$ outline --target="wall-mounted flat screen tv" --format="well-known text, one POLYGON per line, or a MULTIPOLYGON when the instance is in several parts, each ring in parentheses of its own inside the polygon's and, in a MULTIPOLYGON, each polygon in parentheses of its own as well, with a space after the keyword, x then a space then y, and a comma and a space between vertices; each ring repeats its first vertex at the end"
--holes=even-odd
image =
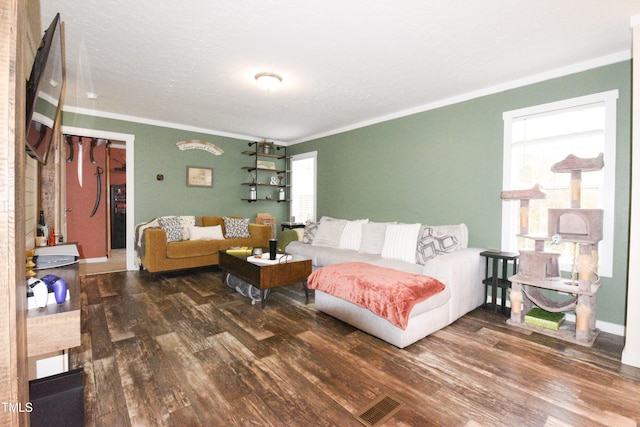
POLYGON ((26 89, 26 146, 28 154, 42 163, 46 162, 53 135, 53 130, 61 105, 62 90, 64 83, 64 69, 62 43, 60 24, 60 14, 58 13, 55 17, 43 36, 41 44, 37 51, 26 89))

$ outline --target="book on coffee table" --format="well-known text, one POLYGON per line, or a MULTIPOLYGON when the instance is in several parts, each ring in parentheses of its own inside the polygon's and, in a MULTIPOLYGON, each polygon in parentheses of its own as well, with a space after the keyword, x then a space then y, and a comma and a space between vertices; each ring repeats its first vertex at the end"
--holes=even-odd
POLYGON ((253 249, 252 247, 244 246, 232 246, 227 249, 226 252, 233 255, 251 255, 253 249))

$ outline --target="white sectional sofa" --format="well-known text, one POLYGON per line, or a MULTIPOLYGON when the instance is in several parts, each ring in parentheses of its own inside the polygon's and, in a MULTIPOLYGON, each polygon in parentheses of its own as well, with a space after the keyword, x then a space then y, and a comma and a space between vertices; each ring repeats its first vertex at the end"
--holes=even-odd
POLYGON ((484 303, 485 292, 482 282, 485 272, 483 258, 479 255, 484 249, 467 247, 468 231, 465 224, 449 226, 430 226, 418 224, 377 223, 364 220, 350 221, 325 217, 318 223, 307 225, 303 238, 288 244, 285 252, 311 259, 314 270, 329 265, 348 262, 363 262, 405 272, 433 277, 445 284, 445 290, 423 301, 417 303, 411 311, 407 328, 401 329, 365 308, 318 290, 315 293, 315 306, 319 310, 352 325, 393 345, 403 348, 448 325, 484 303))

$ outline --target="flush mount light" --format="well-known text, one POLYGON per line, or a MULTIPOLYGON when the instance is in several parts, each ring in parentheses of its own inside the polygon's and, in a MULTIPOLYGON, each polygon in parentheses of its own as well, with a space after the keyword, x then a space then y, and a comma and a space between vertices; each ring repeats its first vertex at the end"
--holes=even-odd
POLYGON ((255 75, 255 80, 262 86, 267 90, 271 90, 277 88, 282 81, 282 77, 278 74, 266 72, 262 72, 255 75))
POLYGON ((86 92, 86 97, 90 100, 97 100, 98 98, 98 94, 93 92, 86 92))

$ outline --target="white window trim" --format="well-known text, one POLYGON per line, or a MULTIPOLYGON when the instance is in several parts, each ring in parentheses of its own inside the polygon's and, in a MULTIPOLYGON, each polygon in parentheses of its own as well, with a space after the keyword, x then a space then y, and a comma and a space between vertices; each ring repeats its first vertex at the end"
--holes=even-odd
MULTIPOLYGON (((526 116, 537 114, 594 103, 604 102, 606 114, 605 123, 605 150, 604 157, 605 167, 603 171, 603 191, 602 200, 604 212, 603 225, 603 239, 599 245, 600 264, 599 269, 599 275, 606 277, 612 277, 613 269, 614 212, 615 200, 616 143, 616 125, 618 90, 608 91, 530 107, 509 111, 503 113, 504 129, 503 180, 504 190, 512 189, 510 185, 511 183, 510 165, 512 153, 512 137, 511 132, 513 120, 526 116)), ((505 251, 517 252, 516 241, 516 232, 510 229, 510 223, 506 219, 515 217, 519 212, 519 203, 515 201, 503 201, 502 206, 502 231, 501 248, 505 251)))
MULTIPOLYGON (((303 160, 307 159, 312 158, 314 162, 313 187, 314 191, 313 216, 313 220, 315 221, 317 217, 317 151, 313 151, 290 156, 291 164, 290 166, 292 170, 292 165, 293 161, 299 160, 303 160)), ((293 201, 293 196, 292 194, 289 211, 291 212, 291 208, 293 201)), ((295 178, 292 174, 292 183, 295 178)))

